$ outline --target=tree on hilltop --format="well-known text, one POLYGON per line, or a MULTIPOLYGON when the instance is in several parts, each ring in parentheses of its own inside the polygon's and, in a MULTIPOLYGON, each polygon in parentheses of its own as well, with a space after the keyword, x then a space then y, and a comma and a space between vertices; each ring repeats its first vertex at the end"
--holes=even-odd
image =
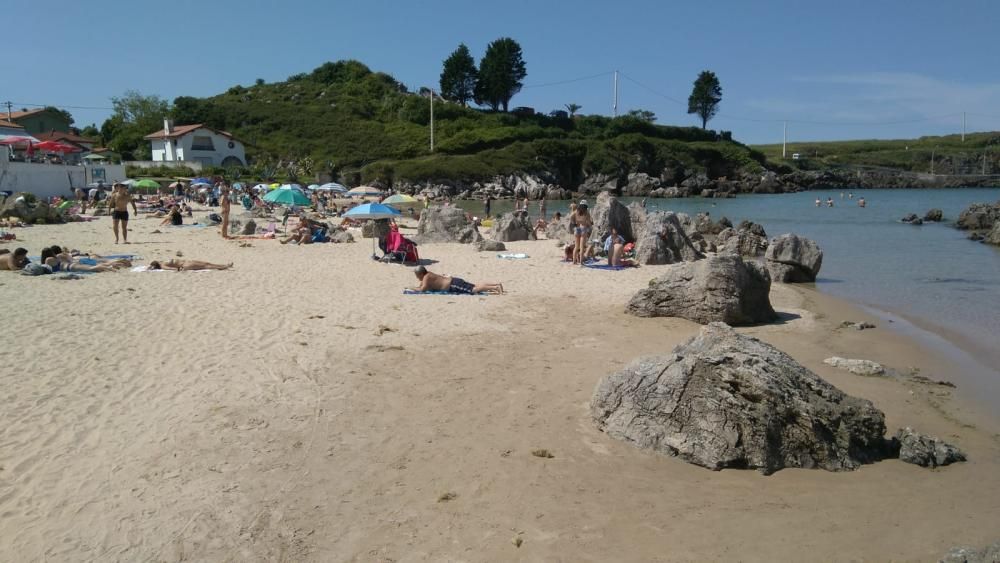
POLYGON ((508 111, 510 99, 521 90, 523 85, 522 81, 527 75, 521 47, 516 41, 510 38, 500 38, 490 43, 479 66, 479 78, 475 91, 475 99, 477 103, 489 106, 495 111, 502 106, 504 112, 508 111))
POLYGON ((463 42, 443 63, 443 68, 440 78, 440 92, 442 97, 448 100, 453 101, 465 106, 474 98, 478 75, 478 70, 467 46, 463 42))
POLYGON ((702 128, 707 129, 707 122, 715 116, 722 98, 722 90, 717 76, 712 71, 702 71, 694 83, 693 89, 688 102, 688 114, 698 114, 702 121, 702 128))
POLYGON ((564 106, 568 112, 571 118, 575 117, 577 111, 583 108, 581 105, 574 103, 569 103, 564 106))

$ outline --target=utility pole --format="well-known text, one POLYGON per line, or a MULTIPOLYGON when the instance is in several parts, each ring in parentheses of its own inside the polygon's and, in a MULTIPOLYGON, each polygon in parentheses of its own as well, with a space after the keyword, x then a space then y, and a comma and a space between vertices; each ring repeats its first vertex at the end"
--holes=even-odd
POLYGON ((430 152, 434 152, 434 90, 429 88, 430 94, 430 152))
POLYGON ((983 158, 982 171, 982 176, 986 176, 987 151, 987 147, 984 146, 983 158))
POLYGON ((787 133, 787 120, 783 122, 783 132, 782 155, 782 159, 786 158, 787 133))
POLYGON ((966 112, 963 112, 963 123, 961 140, 964 144, 965 141, 966 131, 966 112))
POLYGON ((614 71, 613 90, 613 116, 616 117, 618 116, 618 100, 619 102, 618 93, 618 71, 616 70, 614 71))
POLYGON ((11 116, 12 106, 12 102, 8 101, 5 104, 7 108, 7 120, 11 122, 12 114, 11 116))
POLYGON ((932 153, 930 165, 930 174, 934 176, 934 163, 936 148, 937 148, 936 146, 933 150, 932 148, 932 153))

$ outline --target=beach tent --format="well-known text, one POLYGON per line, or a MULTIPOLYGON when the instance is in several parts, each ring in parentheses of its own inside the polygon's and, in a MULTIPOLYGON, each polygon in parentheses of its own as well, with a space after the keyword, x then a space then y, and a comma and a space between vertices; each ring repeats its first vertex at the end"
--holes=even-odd
MULTIPOLYGON (((344 217, 359 220, 389 219, 401 216, 400 212, 392 207, 377 203, 368 203, 354 207, 344 214, 344 217)), ((376 239, 373 235, 373 256, 376 256, 375 251, 376 239)))

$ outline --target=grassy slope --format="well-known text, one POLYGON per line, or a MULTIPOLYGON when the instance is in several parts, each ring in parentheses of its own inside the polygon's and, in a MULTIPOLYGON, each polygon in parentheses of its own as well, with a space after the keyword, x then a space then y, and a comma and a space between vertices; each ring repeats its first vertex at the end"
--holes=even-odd
POLYGON ((175 99, 174 118, 179 123, 201 122, 230 131, 249 145, 249 154, 260 163, 283 161, 311 162, 311 172, 336 171, 355 181, 477 180, 514 172, 549 171, 566 187, 576 186, 587 174, 643 172, 658 176, 665 166, 678 166, 716 176, 734 176, 740 169, 759 171, 764 163, 763 156, 736 142, 714 141, 714 133, 695 128, 658 126, 630 117, 579 116, 573 119, 537 115, 524 117, 479 111, 444 102, 435 103, 435 153, 429 151, 430 99, 409 93, 389 75, 373 72, 355 60, 324 64, 308 74, 295 75, 284 82, 233 88, 222 94, 206 99, 186 98, 175 99))

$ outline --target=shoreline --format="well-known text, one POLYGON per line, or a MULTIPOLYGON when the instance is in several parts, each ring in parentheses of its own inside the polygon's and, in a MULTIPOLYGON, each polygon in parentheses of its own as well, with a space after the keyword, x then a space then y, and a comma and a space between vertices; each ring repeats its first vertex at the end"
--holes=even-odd
POLYGON ((586 408, 598 380, 640 355, 664 354, 699 330, 699 324, 672 318, 641 319, 625 314, 624 304, 660 267, 610 272, 565 266, 553 241, 508 243, 508 250, 531 258, 506 261, 459 244, 423 244, 419 250, 431 270, 480 282, 503 281, 508 296, 401 296, 415 280, 410 268, 371 261, 371 241, 293 247, 266 240, 222 241, 214 229, 171 229, 136 220, 129 247, 109 245, 110 224, 101 221, 24 229, 28 250, 57 242, 102 253, 129 248, 149 261, 182 252, 186 258, 237 263, 229 272, 98 273, 72 282, 0 272, 0 297, 20 305, 0 311, 10 337, 0 356, 7 408, 0 412, 0 552, 36 559, 260 559, 321 560, 562 559, 931 560, 958 544, 983 545, 993 541, 1000 514, 1000 424, 956 390, 902 378, 856 376, 821 363, 829 355, 870 359, 900 371, 912 365, 934 380, 956 368, 947 358, 881 323, 873 330, 837 330, 840 320, 876 320, 859 306, 808 287, 773 284, 772 301, 786 321, 738 329, 774 345, 848 394, 869 399, 885 414, 889 434, 905 425, 954 443, 969 453, 970 461, 931 471, 890 459, 846 473, 786 469, 767 477, 740 469, 716 472, 634 448, 598 432, 586 408), (533 456, 536 449, 548 449, 553 458, 533 456))

